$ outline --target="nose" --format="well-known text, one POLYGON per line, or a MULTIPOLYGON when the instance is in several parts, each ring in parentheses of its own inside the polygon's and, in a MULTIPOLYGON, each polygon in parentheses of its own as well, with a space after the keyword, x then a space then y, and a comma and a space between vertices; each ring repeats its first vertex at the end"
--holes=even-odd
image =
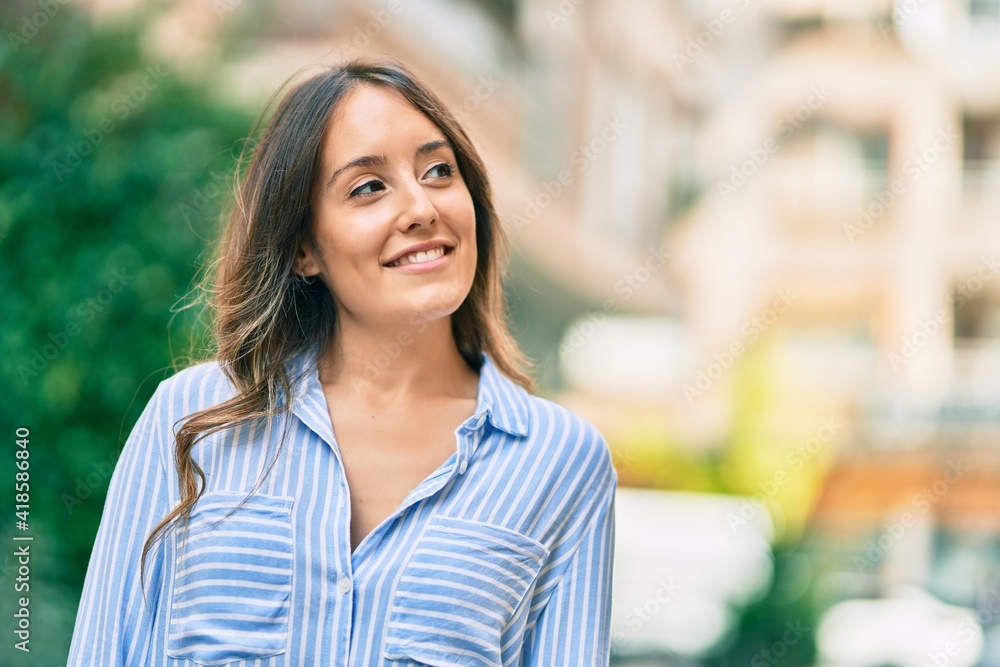
POLYGON ((438 219, 438 213, 426 190, 420 183, 413 179, 407 179, 401 187, 401 206, 398 218, 398 226, 401 231, 407 231, 416 225, 421 226, 430 225, 438 219))

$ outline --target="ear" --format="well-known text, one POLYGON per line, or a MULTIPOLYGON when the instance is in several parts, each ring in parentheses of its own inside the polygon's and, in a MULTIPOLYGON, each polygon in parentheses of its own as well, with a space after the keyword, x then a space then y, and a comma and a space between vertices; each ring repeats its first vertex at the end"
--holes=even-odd
POLYGON ((305 241, 299 248, 296 258, 295 266, 298 273, 304 276, 315 276, 322 272, 322 265, 319 259, 317 252, 310 241, 305 241))

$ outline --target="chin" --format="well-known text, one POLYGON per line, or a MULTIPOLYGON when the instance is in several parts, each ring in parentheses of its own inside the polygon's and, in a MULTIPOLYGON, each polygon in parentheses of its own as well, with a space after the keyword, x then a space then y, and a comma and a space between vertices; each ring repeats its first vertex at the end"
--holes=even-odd
POLYGON ((414 303, 414 314, 428 320, 432 320, 450 316, 462 305, 469 293, 469 289, 460 289, 450 283, 434 286, 438 289, 427 290, 426 298, 420 299, 418 303, 414 303))

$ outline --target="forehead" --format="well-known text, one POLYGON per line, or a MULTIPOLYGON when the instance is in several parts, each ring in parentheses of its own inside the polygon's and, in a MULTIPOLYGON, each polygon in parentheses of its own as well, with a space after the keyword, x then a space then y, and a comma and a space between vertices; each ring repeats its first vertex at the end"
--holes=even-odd
POLYGON ((393 149, 411 151, 424 142, 437 139, 444 139, 444 135, 430 119, 417 109, 398 92, 388 87, 363 84, 348 92, 335 109, 331 116, 324 143, 325 161, 335 166, 359 156, 373 154, 389 154, 393 149))

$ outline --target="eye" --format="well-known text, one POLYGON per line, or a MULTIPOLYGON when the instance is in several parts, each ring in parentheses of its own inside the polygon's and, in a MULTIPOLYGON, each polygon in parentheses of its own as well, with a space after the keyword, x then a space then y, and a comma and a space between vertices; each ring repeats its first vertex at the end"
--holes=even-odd
POLYGON ((428 172, 429 175, 436 178, 447 178, 453 175, 456 170, 455 165, 446 162, 434 165, 428 172))
POLYGON ((371 180, 364 183, 351 191, 349 195, 350 198, 358 197, 371 196, 377 192, 385 189, 384 185, 381 181, 375 180, 371 180))

